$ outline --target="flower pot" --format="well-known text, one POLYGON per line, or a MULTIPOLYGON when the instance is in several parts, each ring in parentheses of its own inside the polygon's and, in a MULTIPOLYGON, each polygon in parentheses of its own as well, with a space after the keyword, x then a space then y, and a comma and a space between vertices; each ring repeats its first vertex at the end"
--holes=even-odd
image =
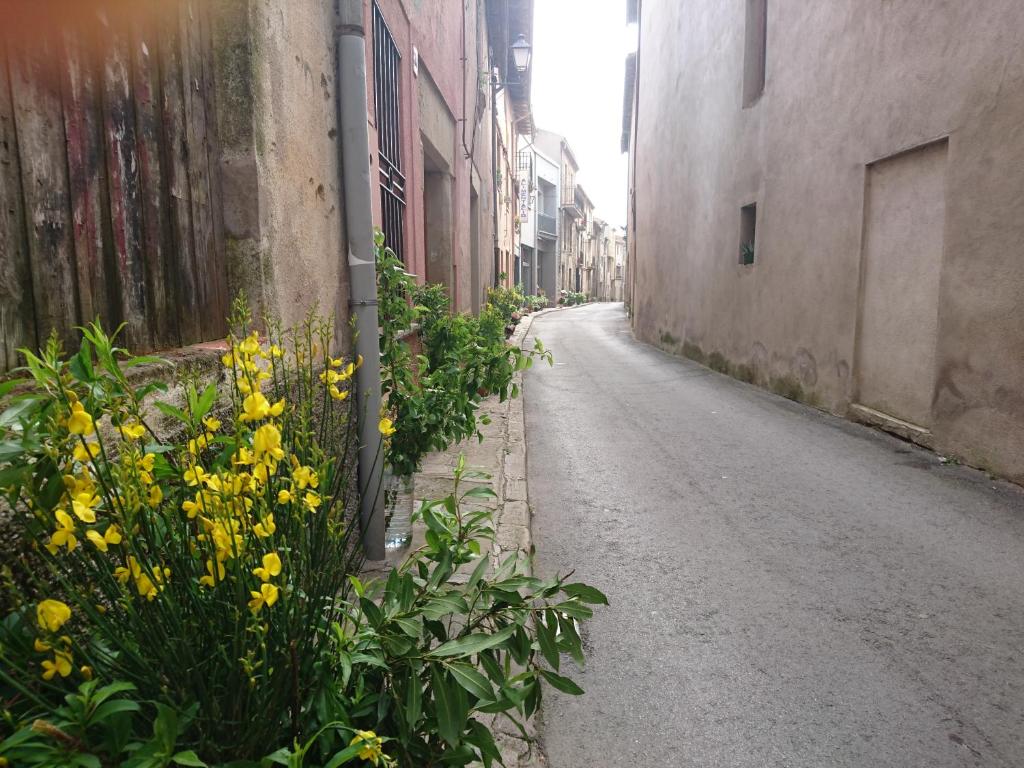
POLYGON ((412 517, 414 506, 413 476, 396 476, 389 469, 385 469, 382 481, 386 527, 385 534, 385 552, 396 552, 406 548, 412 543, 412 517))

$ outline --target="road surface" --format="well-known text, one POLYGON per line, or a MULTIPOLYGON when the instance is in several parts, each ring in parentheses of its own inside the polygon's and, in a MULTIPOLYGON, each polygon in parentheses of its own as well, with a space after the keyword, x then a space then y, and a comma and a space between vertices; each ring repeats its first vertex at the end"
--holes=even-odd
POLYGON ((588 666, 575 677, 587 692, 581 699, 556 693, 546 696, 540 738, 551 768, 643 766, 937 768, 949 766, 1024 766, 1024 492, 971 469, 941 463, 936 455, 664 354, 632 339, 621 304, 603 304, 549 313, 536 319, 531 331, 555 351, 556 365, 531 368, 525 386, 530 494, 539 574, 575 569, 577 578, 603 588, 612 602, 584 627, 588 666))

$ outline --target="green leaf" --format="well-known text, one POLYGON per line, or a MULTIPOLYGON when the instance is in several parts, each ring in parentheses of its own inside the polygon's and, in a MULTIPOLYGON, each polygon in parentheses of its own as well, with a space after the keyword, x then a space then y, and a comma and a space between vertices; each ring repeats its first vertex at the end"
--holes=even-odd
POLYGON ((422 624, 418 621, 414 619, 406 617, 398 617, 393 620, 405 634, 412 638, 419 638, 422 633, 422 624))
POLYGON ((207 764, 201 760, 195 752, 191 750, 187 750, 176 753, 171 759, 172 763, 183 766, 188 766, 198 768, 207 768, 207 764))
POLYGON ((572 695, 581 695, 585 692, 571 679, 549 671, 541 669, 538 670, 545 680, 555 688, 565 693, 572 695))
POLYGON ((608 605, 608 599, 601 591, 589 585, 581 583, 562 585, 562 591, 571 597, 575 597, 586 603, 595 604, 608 605))
POLYGON ((467 583, 467 589, 471 589, 475 587, 478 582, 482 579, 490 563, 490 558, 485 556, 480 558, 479 561, 472 572, 467 583))
POLYGON ((439 646, 431 651, 430 655, 437 657, 466 656, 500 645, 509 639, 517 628, 513 625, 492 634, 488 633, 475 633, 451 640, 439 646))
POLYGON ((434 596, 420 611, 426 619, 438 619, 444 616, 455 613, 466 613, 469 609, 468 605, 461 596, 452 594, 434 596))
POLYGON ((562 649, 566 650, 578 665, 582 666, 584 663, 584 658, 582 646, 582 641, 576 628, 575 620, 567 616, 559 616, 558 622, 561 633, 559 645, 562 649))
POLYGON ((216 400, 217 394, 217 388, 216 383, 211 383, 205 388, 196 405, 195 419, 201 420, 210 410, 216 400))
POLYGON ((160 401, 155 401, 153 404, 155 408, 165 415, 175 419, 189 426, 191 423, 187 416, 183 411, 176 407, 167 403, 160 401))
POLYGON ((325 764, 324 768, 336 768, 349 762, 356 757, 363 747, 362 741, 356 744, 348 747, 337 753, 325 764))
POLYGON ((462 662, 455 662, 447 665, 448 670, 454 678, 462 687, 482 701, 490 702, 494 700, 494 692, 488 679, 469 664, 462 662))
POLYGON ((0 399, 19 386, 29 383, 30 379, 12 379, 4 382, 0 382, 0 399))
POLYGON ((123 712, 136 712, 140 710, 140 706, 137 702, 126 699, 115 699, 101 704, 97 707, 90 718, 90 723, 101 723, 113 715, 123 712))
POLYGON ((422 712, 422 688, 420 680, 418 676, 414 671, 410 670, 406 683, 407 687, 405 701, 405 720, 411 731, 415 732, 418 721, 422 712))
POLYGON ((551 607, 555 610, 566 615, 579 619, 587 619, 592 618, 594 611, 574 598, 571 600, 559 603, 551 607))
POLYGON ((436 666, 432 670, 432 688, 439 734, 445 742, 454 748, 458 745, 463 724, 460 720, 455 699, 455 693, 452 689, 448 676, 436 666))
POLYGON ((497 498, 496 493, 489 487, 483 486, 477 486, 466 492, 463 496, 464 499, 480 498, 481 499, 492 499, 497 498))
POLYGON ((541 652, 544 658, 555 671, 559 670, 560 658, 556 641, 556 633, 558 620, 554 612, 549 610, 545 614, 544 621, 539 615, 535 623, 538 640, 541 652))

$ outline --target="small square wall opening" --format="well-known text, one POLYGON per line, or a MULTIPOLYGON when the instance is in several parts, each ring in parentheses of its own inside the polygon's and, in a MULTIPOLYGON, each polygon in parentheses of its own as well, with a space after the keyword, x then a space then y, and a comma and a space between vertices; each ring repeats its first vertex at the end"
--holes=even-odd
POLYGON ((756 204, 749 204, 741 208, 739 251, 739 265, 753 265, 755 258, 756 210, 756 204))

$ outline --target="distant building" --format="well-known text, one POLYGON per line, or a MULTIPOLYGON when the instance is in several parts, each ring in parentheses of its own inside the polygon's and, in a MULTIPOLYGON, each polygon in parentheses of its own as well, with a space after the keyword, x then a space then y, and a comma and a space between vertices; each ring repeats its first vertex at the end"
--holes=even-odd
POLYGON ((543 293, 553 301, 557 301, 557 277, 560 170, 559 163, 542 152, 528 136, 519 136, 519 194, 518 201, 520 221, 521 261, 517 279, 528 295, 543 293))

